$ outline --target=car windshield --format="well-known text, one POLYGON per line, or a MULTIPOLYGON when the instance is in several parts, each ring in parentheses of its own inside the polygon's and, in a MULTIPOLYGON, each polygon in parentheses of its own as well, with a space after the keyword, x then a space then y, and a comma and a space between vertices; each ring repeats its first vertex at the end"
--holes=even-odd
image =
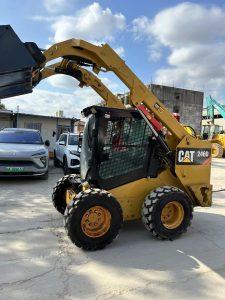
POLYGON ((0 131, 0 143, 10 143, 29 144, 43 144, 42 138, 38 132, 22 131, 0 131))
POLYGON ((69 135, 68 144, 71 145, 78 145, 79 138, 78 135, 69 135))

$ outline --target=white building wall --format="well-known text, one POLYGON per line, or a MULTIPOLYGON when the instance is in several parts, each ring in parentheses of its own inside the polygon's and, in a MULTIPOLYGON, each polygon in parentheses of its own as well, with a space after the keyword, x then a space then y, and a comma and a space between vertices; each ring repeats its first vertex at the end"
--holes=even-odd
POLYGON ((12 127, 11 120, 11 114, 1 113, 0 111, 0 130, 7 127, 12 127))
MULTIPOLYGON (((214 119, 214 124, 217 125, 222 126, 224 131, 225 129, 225 119, 223 118, 216 118, 218 119, 214 119)), ((207 123, 211 120, 203 119, 202 121, 202 125, 207 125, 210 123, 207 123)))
POLYGON ((61 125, 62 126, 70 126, 70 119, 53 118, 49 117, 33 116, 19 115, 19 117, 17 127, 25 128, 27 123, 37 124, 37 123, 41 124, 41 133, 43 140, 44 141, 48 140, 50 141, 49 152, 53 152, 55 146, 57 135, 57 127, 61 125), (55 133, 54 137, 53 133, 55 133))
POLYGON ((1 116, 0 123, 0 130, 6 127, 11 127, 10 119, 8 118, 4 118, 6 117, 2 118, 1 116))

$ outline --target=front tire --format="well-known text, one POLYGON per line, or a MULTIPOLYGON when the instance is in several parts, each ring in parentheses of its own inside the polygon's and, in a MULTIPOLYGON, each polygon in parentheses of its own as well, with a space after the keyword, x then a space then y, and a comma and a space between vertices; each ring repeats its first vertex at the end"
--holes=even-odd
POLYGON ((71 201, 65 212, 65 228, 68 235, 71 240, 76 246, 86 250, 95 250, 102 249, 113 241, 118 235, 123 222, 123 218, 121 206, 115 198, 109 193, 105 191, 97 189, 92 189, 80 193, 75 197, 74 201, 71 201))
POLYGON ((64 215, 65 210, 67 205, 66 200, 66 190, 69 188, 73 187, 73 190, 77 193, 79 193, 81 191, 82 187, 81 188, 81 183, 79 175, 71 174, 72 175, 67 175, 58 180, 58 181, 54 187, 53 186, 52 201, 54 206, 58 212, 64 215))
POLYGON ((175 187, 168 186, 164 186, 156 189, 153 191, 146 197, 142 207, 142 220, 147 230, 155 237, 159 239, 165 239, 172 240, 178 237, 182 234, 187 231, 188 226, 190 226, 191 220, 193 217, 193 209, 191 201, 186 193, 179 189, 175 187))

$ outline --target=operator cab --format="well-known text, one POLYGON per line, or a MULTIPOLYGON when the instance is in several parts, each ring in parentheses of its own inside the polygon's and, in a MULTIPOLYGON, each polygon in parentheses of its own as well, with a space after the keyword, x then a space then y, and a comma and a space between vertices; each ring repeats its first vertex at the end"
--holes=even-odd
POLYGON ((84 131, 81 155, 81 179, 105 189, 110 189, 123 184, 145 177, 156 177, 159 171, 164 169, 164 163, 162 159, 159 159, 160 153, 159 146, 151 129, 141 115, 136 109, 119 109, 104 107, 92 106, 84 110, 83 114, 88 118, 86 124, 84 131))

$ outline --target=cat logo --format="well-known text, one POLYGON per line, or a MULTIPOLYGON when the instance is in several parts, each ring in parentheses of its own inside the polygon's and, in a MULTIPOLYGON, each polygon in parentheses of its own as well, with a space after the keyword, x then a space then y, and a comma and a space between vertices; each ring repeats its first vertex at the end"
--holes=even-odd
POLYGON ((179 165, 206 165, 211 163, 211 148, 179 148, 177 149, 176 164, 179 165))
POLYGON ((179 150, 178 155, 178 162, 183 163, 193 163, 194 161, 194 155, 195 151, 191 150, 179 150))

